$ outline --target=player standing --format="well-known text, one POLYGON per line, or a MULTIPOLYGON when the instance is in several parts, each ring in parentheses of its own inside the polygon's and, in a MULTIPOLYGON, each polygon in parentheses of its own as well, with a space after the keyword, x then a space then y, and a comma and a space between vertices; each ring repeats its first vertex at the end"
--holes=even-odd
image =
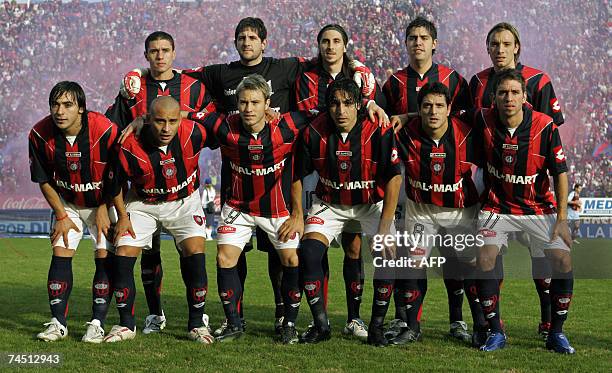
MULTIPOLYGON (((510 69, 515 69, 521 73, 526 83, 527 102, 532 106, 533 110, 546 114, 553 118, 554 123, 559 126, 564 123, 564 117, 549 76, 542 71, 535 68, 523 65, 519 61, 521 46, 518 30, 511 24, 503 22, 493 26, 487 35, 486 42, 487 50, 493 66, 486 69, 474 75, 471 79, 469 85, 473 102, 474 109, 487 108, 492 106, 494 94, 493 88, 498 80, 499 72, 510 69)), ((537 332, 545 338, 550 330, 551 316, 550 279, 551 269, 546 257, 536 257, 532 255, 532 269, 535 286, 540 300, 541 320, 537 332)), ((502 256, 498 256, 498 270, 503 267, 502 256)))
MULTIPOLYGON (((354 60, 347 55, 348 34, 343 27, 337 24, 328 24, 321 29, 317 35, 318 53, 317 58, 306 65, 296 82, 295 89, 296 103, 298 110, 316 110, 320 112, 327 111, 325 99, 328 86, 337 80, 353 77, 354 60)), ((360 317, 360 310, 364 281, 364 274, 362 269, 360 225, 355 220, 343 229, 341 243, 344 250, 343 273, 347 306, 347 322, 342 332, 347 335, 354 335, 363 339, 367 339, 367 327, 360 317)), ((310 208, 318 178, 316 172, 303 179, 303 189, 304 193, 303 204, 306 211, 310 208)), ((324 279, 323 294, 325 307, 327 307, 327 285, 329 278, 329 265, 328 265, 327 251, 323 260, 324 279)), ((384 107, 384 96, 377 85, 366 99, 378 101, 384 107)), ((310 333, 313 323, 305 333, 310 333)))
POLYGON ((54 213, 51 236, 52 258, 48 274, 47 288, 52 317, 45 330, 37 335, 38 340, 51 341, 63 339, 68 335, 66 318, 68 313, 68 302, 73 283, 72 259, 82 237, 84 226, 88 227, 94 244, 96 269, 93 280, 92 318, 82 339, 84 342, 101 343, 104 337, 103 326, 111 297, 111 277, 112 255, 107 251, 109 247, 106 238, 110 224, 104 193, 105 187, 104 181, 109 168, 109 159, 117 134, 117 127, 100 113, 87 111, 85 93, 76 82, 62 81, 54 86, 49 95, 50 114, 35 125, 29 135, 29 151, 31 180, 40 184, 42 193, 54 213))
MULTIPOLYGON (((144 55, 149 64, 149 74, 139 77, 138 84, 140 90, 133 98, 127 99, 120 95, 116 97, 114 104, 108 108, 105 115, 119 125, 120 128, 125 128, 136 119, 140 120, 146 115, 153 100, 160 96, 170 96, 179 102, 182 117, 187 117, 188 113, 214 110, 211 98, 203 84, 190 76, 176 72, 172 69, 176 54, 174 39, 170 34, 162 31, 155 31, 147 36, 145 40, 145 48, 144 55)), ((141 277, 149 311, 149 315, 145 319, 143 333, 147 334, 160 331, 165 328, 166 320, 161 301, 161 292, 163 276, 160 249, 160 230, 154 234, 153 239, 152 250, 143 250, 141 260, 141 277)), ((186 267, 186 258, 180 255, 180 263, 181 273, 185 273, 186 267)))
POLYGON ((484 237, 484 246, 479 249, 478 265, 481 272, 478 276, 478 294, 483 311, 489 323, 491 332, 481 350, 492 351, 505 347, 506 337, 502 329, 499 302, 499 280, 495 268, 496 259, 502 246, 507 246, 508 232, 525 231, 531 240, 531 256, 546 256, 552 268, 552 278, 550 286, 551 306, 551 328, 546 341, 546 347, 560 353, 574 353, 575 351, 563 333, 562 326, 567 317, 573 291, 573 278, 570 248, 572 242, 567 224, 568 179, 565 157, 557 126, 548 115, 533 110, 528 106, 524 105, 527 101, 526 83, 521 73, 515 70, 505 70, 499 73, 494 89, 495 94, 494 107, 482 109, 476 114, 475 129, 483 144, 475 148, 483 150, 479 166, 484 168, 488 194, 478 218, 479 231, 484 237), (549 189, 549 173, 554 179, 555 198, 549 189))
MULTIPOLYGON (((467 81, 452 68, 432 62, 437 44, 437 29, 433 23, 421 17, 417 17, 408 24, 406 31, 405 43, 409 57, 409 62, 408 66, 392 75, 383 86, 383 91, 386 97, 389 115, 400 115, 404 118, 416 116, 419 109, 417 99, 419 90, 427 83, 440 82, 448 88, 451 98, 451 112, 456 115, 469 110, 471 105, 467 81)), ((466 287, 463 281, 444 275, 444 281, 447 292, 449 308, 450 335, 463 341, 471 338, 462 316, 462 309, 464 288, 469 288, 469 283, 466 287)), ((409 292, 405 287, 405 281, 400 279, 396 285, 394 296, 396 311, 395 319, 390 324, 389 337, 393 337, 399 333, 401 328, 406 326, 406 313, 403 307, 404 300, 410 298, 409 292)), ((457 268, 459 264, 455 258, 449 256, 443 266, 443 272, 450 272, 453 268, 457 268)), ((427 290, 427 279, 420 279, 420 291, 424 296, 427 290)), ((476 303, 476 298, 474 294, 466 293, 472 309, 476 303)))

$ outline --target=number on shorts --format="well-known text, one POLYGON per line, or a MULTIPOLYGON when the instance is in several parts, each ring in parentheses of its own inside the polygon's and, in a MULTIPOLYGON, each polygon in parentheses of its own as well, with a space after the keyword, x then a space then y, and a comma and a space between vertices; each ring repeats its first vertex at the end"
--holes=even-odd
POLYGON ((224 219, 224 223, 227 224, 232 224, 240 215, 241 214, 240 211, 239 211, 232 209, 231 210, 227 217, 224 219))

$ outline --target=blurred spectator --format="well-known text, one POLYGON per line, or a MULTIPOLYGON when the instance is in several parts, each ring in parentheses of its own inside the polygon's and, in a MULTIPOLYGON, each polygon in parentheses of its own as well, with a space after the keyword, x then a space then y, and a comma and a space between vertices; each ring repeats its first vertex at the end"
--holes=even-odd
MULTIPOLYGON (((608 122, 612 105, 608 90, 611 78, 607 67, 612 54, 608 2, 573 2, 562 0, 518 0, 509 5, 508 1, 407 0, 303 0, 299 1, 271 0, 259 7, 251 5, 258 2, 216 1, 123 1, 115 0, 96 2, 56 0, 30 5, 3 2, 0 8, 0 193, 38 194, 35 184, 30 182, 27 170, 27 133, 33 124, 47 114, 47 94, 57 80, 78 80, 86 90, 88 108, 103 112, 116 94, 120 78, 131 68, 146 65, 142 54, 145 35, 158 29, 169 30, 175 37, 179 47, 175 65, 189 67, 232 61, 238 58, 233 45, 234 26, 244 16, 259 16, 267 23, 270 42, 265 54, 281 57, 292 56, 314 56, 316 52, 315 34, 326 23, 341 23, 349 32, 351 53, 370 67, 382 83, 390 73, 408 64, 404 43, 405 26, 418 14, 434 20, 438 27, 439 41, 434 60, 452 66, 467 77, 489 65, 485 47, 485 36, 491 26, 501 21, 509 21, 519 27, 522 43, 521 62, 545 70, 551 77, 567 118, 561 129, 571 170, 570 182, 584 185, 584 196, 612 196, 612 157, 607 153, 593 156, 594 150, 610 141, 608 122)), ((218 188, 219 151, 207 151, 202 158, 202 178, 209 177, 218 188)))

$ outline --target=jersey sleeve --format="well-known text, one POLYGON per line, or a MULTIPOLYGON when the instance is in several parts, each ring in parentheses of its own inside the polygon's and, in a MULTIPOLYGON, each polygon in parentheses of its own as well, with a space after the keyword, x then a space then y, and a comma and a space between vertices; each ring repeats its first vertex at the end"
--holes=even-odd
POLYGON ((385 98, 386 104, 384 108, 389 116, 393 115, 404 114, 398 110, 401 99, 400 94, 400 89, 398 89, 399 80, 392 74, 385 83, 382 88, 382 92, 385 98))
POLYGON ((116 143, 109 159, 110 163, 109 171, 106 176, 105 189, 105 194, 109 195, 112 197, 118 195, 121 190, 123 185, 128 181, 128 175, 121 162, 126 162, 121 145, 116 143))
POLYGON ((216 130, 221 123, 225 119, 225 115, 214 112, 213 113, 209 113, 204 117, 198 120, 194 120, 197 126, 199 126, 203 135, 201 141, 201 148, 207 147, 211 149, 215 149, 219 147, 219 143, 216 136, 216 130))
POLYGON ((109 107, 105 113, 105 116, 118 126, 120 130, 125 129, 134 119, 133 115, 130 109, 129 102, 120 95, 117 95, 113 104, 109 107))
POLYGON ((563 148, 557 125, 551 122, 550 126, 551 126, 549 138, 549 148, 547 154, 547 162, 549 167, 549 171, 552 176, 556 176, 563 173, 567 172, 568 170, 566 163, 566 157, 563 148))
POLYGON ((555 124, 560 125, 564 123, 564 117, 560 105, 549 77, 545 73, 541 78, 538 89, 535 97, 533 97, 533 105, 534 110, 544 113, 552 117, 555 124))
POLYGON ((396 138, 393 130, 390 128, 383 132, 381 139, 380 152, 379 159, 380 163, 379 167, 381 179, 386 182, 395 176, 401 174, 400 161, 396 144, 396 138))
POLYGON ((28 141, 29 145, 29 159, 30 165, 31 181, 38 183, 44 183, 52 181, 52 176, 50 173, 43 160, 45 159, 44 152, 43 143, 42 145, 33 130, 29 135, 28 141))
POLYGON ((486 166, 484 143, 484 121, 482 117, 482 114, 479 110, 474 116, 472 123, 473 123, 472 128, 467 138, 466 155, 466 161, 474 164, 478 167, 483 168, 486 166))
POLYGON ((294 180, 303 179, 314 171, 314 166, 312 162, 311 154, 310 149, 310 127, 306 127, 302 132, 298 139, 298 143, 296 147, 294 174, 294 180))
POLYGON ((467 81, 461 75, 454 71, 455 78, 457 82, 453 95, 452 108, 452 112, 458 115, 462 115, 469 112, 473 106, 471 96, 470 90, 467 81))

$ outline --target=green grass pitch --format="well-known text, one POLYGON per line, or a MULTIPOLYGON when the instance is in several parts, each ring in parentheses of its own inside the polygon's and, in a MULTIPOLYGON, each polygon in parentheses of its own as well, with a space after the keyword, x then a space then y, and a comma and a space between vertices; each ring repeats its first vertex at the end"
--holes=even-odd
MULTIPOLYGON (((340 333, 345 321, 346 310, 342 272, 342 255, 340 249, 330 249, 331 277, 329 291, 329 307, 333 333, 332 341, 310 346, 298 345, 284 346, 273 341, 273 301, 266 269, 267 262, 265 253, 254 251, 248 254, 249 269, 244 307, 247 324, 246 337, 232 343, 203 346, 186 339, 186 302, 176 253, 170 241, 163 241, 162 253, 165 275, 162 301, 169 323, 162 334, 144 336, 140 331, 147 312, 137 263, 137 284, 136 315, 139 333, 135 340, 116 344, 89 345, 79 342, 91 313, 91 279, 94 270, 93 255, 89 241, 83 242, 73 262, 74 278, 68 323, 69 339, 55 343, 44 343, 33 339, 50 317, 45 286, 51 253, 47 239, 0 239, 0 353, 58 353, 62 355, 62 370, 99 372, 108 371, 160 372, 173 371, 319 371, 328 372, 351 371, 504 371, 508 372, 569 371, 612 372, 612 281, 606 269, 612 267, 612 249, 607 240, 586 240, 574 249, 575 268, 596 273, 596 279, 576 279, 575 294, 565 330, 577 352, 575 356, 561 356, 547 351, 536 333, 539 316, 537 296, 532 281, 528 279, 530 264, 526 249, 512 245, 505 259, 507 276, 502 293, 502 314, 509 338, 507 348, 493 353, 482 353, 448 338, 448 315, 445 291, 441 279, 430 279, 422 320, 423 341, 404 347, 373 348, 357 340, 344 338, 340 333)), ((209 242, 207 260, 209 287, 207 310, 213 327, 217 327, 224 317, 217 294, 213 244, 209 242)), ((361 315, 365 321, 369 320, 372 295, 371 278, 367 278, 361 315)), ((307 304, 303 301, 298 322, 298 330, 302 332, 311 318, 307 304)), ((106 325, 106 331, 119 320, 113 302, 106 325)), ((469 308, 464 301, 464 318, 470 324, 469 308)), ((15 366, 1 365, 0 370, 9 370, 15 366)))

